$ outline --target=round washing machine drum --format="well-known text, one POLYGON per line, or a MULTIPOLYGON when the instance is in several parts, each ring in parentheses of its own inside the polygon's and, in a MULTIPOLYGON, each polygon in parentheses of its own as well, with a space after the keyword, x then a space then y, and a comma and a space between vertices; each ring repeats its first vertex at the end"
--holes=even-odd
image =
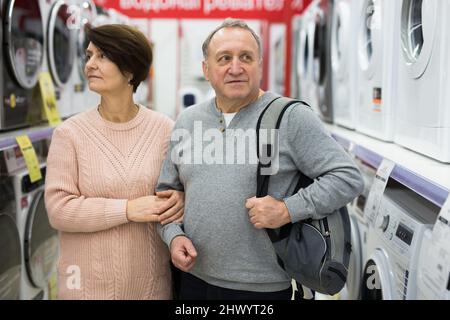
POLYGON ((360 295, 361 280, 362 264, 362 252, 360 236, 357 219, 350 215, 351 229, 351 239, 352 251, 349 264, 348 271, 346 286, 347 292, 347 300, 355 300, 359 299, 360 295))
POLYGON ((394 295, 392 289, 392 285, 390 277, 390 270, 386 258, 380 250, 376 250, 375 252, 367 262, 364 269, 362 281, 361 286, 361 300, 392 300, 394 295))
POLYGON ((81 26, 78 33, 77 42, 78 67, 78 71, 81 79, 85 81, 84 69, 86 61, 86 50, 88 46, 89 42, 87 38, 86 32, 86 28, 93 27, 97 14, 95 5, 92 1, 88 0, 81 0, 80 6, 81 16, 81 26))
POLYGON ((29 278, 34 285, 41 288, 47 286, 48 279, 55 270, 56 265, 59 253, 59 243, 57 233, 50 225, 45 207, 43 190, 36 195, 33 201, 28 217, 26 225, 26 231, 24 239, 24 253, 26 268, 29 278))
POLYGON ((313 50, 313 76, 314 82, 318 85, 323 85, 325 81, 326 77, 326 57, 327 53, 326 51, 327 31, 326 27, 325 15, 323 11, 318 11, 315 16, 315 22, 313 50))
POLYGON ((62 87, 69 81, 74 63, 76 48, 75 49, 76 36, 75 31, 79 27, 72 22, 71 13, 72 12, 64 1, 60 0, 55 3, 52 7, 48 24, 47 34, 48 44, 47 48, 48 60, 53 80, 58 87, 62 87))
POLYGON ((5 25, 7 26, 5 32, 6 59, 10 68, 13 77, 22 88, 29 89, 34 87, 38 81, 42 65, 44 45, 44 34, 42 18, 39 5, 38 0, 10 0, 6 7, 5 16, 5 25))
POLYGON ((4 214, 0 214, 0 300, 5 300, 18 299, 19 297, 21 269, 21 246, 19 233, 15 221, 8 215, 4 214))

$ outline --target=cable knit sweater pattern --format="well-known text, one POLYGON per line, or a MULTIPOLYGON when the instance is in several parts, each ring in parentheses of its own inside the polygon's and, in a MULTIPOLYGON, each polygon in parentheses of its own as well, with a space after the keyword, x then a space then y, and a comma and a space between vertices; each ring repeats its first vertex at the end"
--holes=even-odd
POLYGON ((140 106, 138 113, 133 119, 125 123, 115 123, 104 120, 94 108, 68 119, 54 131, 47 160, 47 168, 45 194, 46 205, 51 225, 59 231, 60 247, 60 255, 58 263, 58 299, 171 299, 171 280, 168 248, 158 236, 155 223, 136 223, 128 221, 126 215, 127 200, 154 194, 161 166, 167 150, 173 123, 168 117, 140 106))

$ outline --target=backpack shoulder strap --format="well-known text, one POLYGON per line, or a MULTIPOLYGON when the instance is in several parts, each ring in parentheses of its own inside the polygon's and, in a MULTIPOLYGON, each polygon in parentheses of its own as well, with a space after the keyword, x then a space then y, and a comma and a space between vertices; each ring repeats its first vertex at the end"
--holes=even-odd
POLYGON ((258 119, 256 128, 257 150, 258 161, 257 178, 257 190, 256 197, 263 197, 267 195, 270 175, 266 174, 262 175, 262 169, 266 167, 270 167, 271 163, 270 161, 263 161, 268 157, 270 158, 276 156, 277 146, 274 145, 274 141, 269 136, 274 129, 279 129, 284 113, 291 105, 298 104, 309 106, 308 104, 302 101, 284 97, 277 97, 269 103, 261 113, 258 119))

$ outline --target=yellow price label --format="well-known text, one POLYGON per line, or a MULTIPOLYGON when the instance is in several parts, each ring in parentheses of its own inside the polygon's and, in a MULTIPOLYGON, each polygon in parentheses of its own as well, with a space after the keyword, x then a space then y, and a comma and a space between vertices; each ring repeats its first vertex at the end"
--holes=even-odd
POLYGON ((48 299, 51 300, 57 300, 57 278, 57 272, 53 272, 48 281, 48 299))
POLYGON ((39 76, 39 87, 41 95, 42 100, 42 104, 44 111, 44 113, 48 121, 51 126, 55 126, 61 123, 61 118, 59 112, 57 108, 56 99, 55 89, 52 81, 49 72, 41 72, 39 76))
POLYGON ((32 183, 38 181, 42 179, 41 171, 38 159, 34 148, 28 136, 26 134, 21 136, 17 136, 16 139, 17 142, 25 160, 26 165, 29 171, 30 179, 32 183))
POLYGON ((11 108, 15 108, 16 106, 16 96, 13 94, 11 94, 10 97, 10 104, 11 108))

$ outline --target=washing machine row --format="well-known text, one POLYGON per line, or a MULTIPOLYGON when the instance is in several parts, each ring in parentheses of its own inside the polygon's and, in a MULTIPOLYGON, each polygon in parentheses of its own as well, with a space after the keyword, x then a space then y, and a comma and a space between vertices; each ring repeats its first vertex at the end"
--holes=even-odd
POLYGON ((319 116, 326 122, 333 122, 331 64, 330 46, 331 32, 331 23, 333 7, 333 2, 325 0, 314 0, 305 10, 302 16, 299 36, 300 40, 299 57, 300 61, 297 65, 298 67, 299 91, 299 98, 309 103, 319 116))
MULTIPOLYGON (((25 300, 50 298, 50 279, 56 276, 56 265, 59 254, 59 243, 57 231, 50 226, 44 200, 44 187, 46 167, 43 161, 40 166, 43 179, 35 182, 31 182, 28 170, 24 165, 10 171, 5 163, 11 160, 18 164, 20 159, 11 159, 12 152, 2 164, 0 180, 0 299, 21 299, 25 300)), ((20 153, 16 156, 21 158, 20 153)))
POLYGON ((332 98, 329 109, 335 123, 385 141, 391 141, 417 152, 446 163, 450 162, 450 93, 447 89, 450 83, 450 64, 448 57, 450 50, 448 17, 450 13, 450 3, 445 0, 404 0, 400 1, 378 0, 333 0, 334 5, 326 10, 319 0, 315 0, 305 11, 300 18, 299 47, 297 51, 296 75, 298 87, 296 97, 308 101, 313 107, 317 106, 319 115, 326 119, 325 109, 320 110, 323 99, 320 95, 321 87, 316 80, 322 78, 328 64, 319 58, 320 48, 325 47, 330 42, 332 89, 329 94, 332 98), (331 37, 322 36, 321 23, 316 22, 332 10, 331 37), (316 45, 323 42, 321 46, 316 45))
POLYGON ((90 0, 1 0, 1 8, 2 30, 1 34, 3 51, 1 59, 0 86, 1 95, 0 118, 0 130, 7 130, 35 124, 41 121, 41 112, 37 92, 33 90, 38 82, 40 73, 44 71, 50 72, 56 91, 58 109, 63 118, 86 109, 89 102, 85 103, 87 92, 85 81, 80 69, 84 64, 84 49, 80 48, 86 45, 84 37, 84 26, 95 19, 95 4, 90 0), (73 5, 81 9, 75 11, 73 5), (77 63, 79 68, 73 68, 77 63), (79 20, 76 15, 80 15, 79 20))
POLYGON ((425 232, 434 226, 441 208, 437 205, 395 179, 397 169, 395 166, 393 172, 388 179, 384 190, 371 190, 371 192, 380 192, 373 198, 378 198, 379 204, 375 213, 374 224, 369 223, 369 228, 367 246, 367 255, 364 261, 361 288, 361 299, 374 299, 395 300, 418 299, 418 287, 417 280, 421 249, 425 232))

